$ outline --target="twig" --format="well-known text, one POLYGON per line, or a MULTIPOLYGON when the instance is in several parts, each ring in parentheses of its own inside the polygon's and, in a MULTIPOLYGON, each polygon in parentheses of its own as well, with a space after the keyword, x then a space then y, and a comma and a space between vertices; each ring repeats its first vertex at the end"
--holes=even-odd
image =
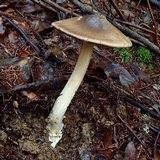
POLYGON ((52 80, 48 80, 36 82, 34 82, 22 85, 18 85, 11 89, 10 92, 15 92, 23 90, 25 90, 33 88, 39 87, 43 85, 49 85, 50 87, 48 88, 53 88, 58 85, 60 85, 64 82, 62 81, 65 81, 66 77, 57 77, 59 78, 55 78, 52 80))
POLYGON ((150 110, 145 106, 134 100, 130 98, 126 97, 122 97, 125 101, 130 103, 131 104, 135 107, 137 107, 144 111, 145 112, 156 118, 160 120, 160 114, 156 113, 155 112, 150 110))
POLYGON ((124 21, 128 21, 126 19, 121 12, 117 6, 114 0, 111 0, 111 2, 113 6, 117 12, 124 21))
POLYGON ((155 53, 159 55, 160 55, 160 50, 157 46, 152 43, 147 39, 141 36, 128 28, 124 26, 123 26, 115 21, 108 19, 112 24, 118 28, 123 32, 133 38, 137 40, 138 41, 139 41, 145 45, 150 49, 155 52, 152 53, 155 53))
POLYGON ((147 151, 149 153, 145 145, 136 134, 134 131, 133 133, 133 131, 130 127, 121 117, 118 112, 118 108, 117 107, 116 114, 117 116, 120 120, 128 129, 136 138, 142 145, 147 151))
POLYGON ((4 16, 3 16, 16 30, 20 33, 27 43, 29 43, 29 44, 32 48, 32 49, 38 53, 40 53, 40 49, 28 38, 24 30, 17 25, 8 18, 4 16))
MULTIPOLYGON (((156 34, 156 33, 148 29, 144 28, 140 27, 142 26, 135 25, 131 23, 123 21, 118 19, 113 19, 116 21, 120 23, 122 23, 135 28, 142 30, 151 34, 156 34)), ((160 37, 160 34, 157 35, 160 37)))
MULTIPOLYGON (((45 44, 44 41, 40 35, 41 34, 36 33, 36 32, 32 27, 30 24, 30 21, 25 18, 26 23, 29 25, 32 31, 37 37, 39 39, 41 44, 42 44, 43 48, 45 48, 45 44)), ((12 15, 8 13, 0 11, 0 15, 13 19, 18 20, 20 19, 20 17, 12 15)))
POLYGON ((95 11, 91 10, 83 4, 77 0, 69 0, 70 2, 79 8, 82 12, 90 14, 97 13, 95 11))
POLYGON ((147 0, 148 9, 149 9, 152 19, 153 23, 154 23, 155 31, 156 38, 157 44, 160 50, 160 45, 158 37, 158 33, 157 24, 153 15, 153 14, 150 4, 149 0, 147 0))
POLYGON ((2 16, 6 16, 7 17, 16 19, 17 17, 12 14, 12 15, 6 12, 0 11, 0 15, 2 16))
POLYGON ((46 81, 34 82, 22 85, 18 85, 14 87, 11 91, 12 92, 14 92, 28 89, 32 88, 39 87, 49 82, 48 80, 46 81))
POLYGON ((78 14, 71 12, 73 11, 68 10, 63 7, 62 7, 53 1, 49 0, 41 0, 44 2, 52 6, 53 7, 54 7, 59 10, 65 13, 70 14, 74 16, 78 16, 78 14))
POLYGON ((52 11, 56 13, 57 12, 54 8, 40 0, 30 0, 33 2, 39 5, 52 11))

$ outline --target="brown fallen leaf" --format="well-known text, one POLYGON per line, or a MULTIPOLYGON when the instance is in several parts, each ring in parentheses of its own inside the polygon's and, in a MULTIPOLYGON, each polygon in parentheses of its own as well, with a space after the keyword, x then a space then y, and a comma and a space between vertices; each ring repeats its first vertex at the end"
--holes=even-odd
POLYGON ((104 136, 104 140, 103 141, 105 150, 106 148, 105 154, 108 159, 112 159, 113 157, 113 153, 111 149, 111 146, 113 146, 112 140, 113 139, 112 134, 112 133, 111 129, 106 129, 104 136))
POLYGON ((39 100, 38 94, 37 96, 36 94, 32 92, 22 91, 23 95, 24 95, 31 100, 36 100, 34 101, 39 100))

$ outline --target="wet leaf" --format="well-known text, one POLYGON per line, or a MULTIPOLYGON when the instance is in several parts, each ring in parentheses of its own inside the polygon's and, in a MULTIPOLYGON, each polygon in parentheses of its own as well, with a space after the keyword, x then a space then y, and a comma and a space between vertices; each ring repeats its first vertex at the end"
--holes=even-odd
POLYGON ((24 12, 27 13, 31 13, 37 11, 37 7, 36 9, 35 5, 32 4, 34 3, 29 3, 24 6, 26 7, 23 7, 24 12))
POLYGON ((8 36, 9 42, 11 43, 15 43, 16 41, 17 36, 16 35, 12 30, 8 36))
POLYGON ((65 3, 67 1, 65 0, 56 0, 56 3, 61 4, 65 3))
POLYGON ((124 159, 127 160, 136 160, 137 151, 135 147, 135 145, 133 141, 130 141, 127 146, 125 150, 125 155, 124 159))
POLYGON ((144 23, 149 24, 151 21, 151 15, 149 11, 145 12, 143 19, 144 23))
POLYGON ((150 75, 146 74, 146 73, 139 69, 139 67, 134 64, 131 64, 131 67, 135 72, 140 80, 142 80, 142 81, 147 83, 150 82, 150 75))
POLYGON ((42 81, 47 80, 52 80, 53 78, 53 67, 52 69, 53 62, 51 61, 44 61, 43 66, 43 70, 41 76, 40 74, 41 78, 40 78, 42 81))
POLYGON ((158 114, 160 114, 160 105, 156 104, 155 103, 152 107, 155 109, 158 114))
POLYGON ((135 80, 127 70, 123 67, 119 65, 114 63, 111 63, 107 65, 105 72, 106 75, 109 76, 116 78, 119 78, 120 82, 122 85, 127 87, 127 88, 135 82, 135 80))
POLYGON ((84 149, 80 147, 78 150, 80 158, 80 160, 90 160, 91 158, 91 153, 87 150, 82 150, 84 149))
POLYGON ((153 87, 154 89, 159 90, 160 90, 160 84, 154 84, 153 87))
POLYGON ((20 69, 22 73, 23 77, 26 82, 30 79, 31 70, 32 64, 33 66, 34 59, 30 59, 29 56, 27 60, 27 58, 24 58, 24 61, 20 61, 20 64, 19 62, 20 69))

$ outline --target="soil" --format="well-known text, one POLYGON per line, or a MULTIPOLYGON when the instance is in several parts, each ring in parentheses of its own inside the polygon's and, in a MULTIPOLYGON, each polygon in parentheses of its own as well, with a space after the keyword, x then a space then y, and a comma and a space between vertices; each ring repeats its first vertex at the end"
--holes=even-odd
MULTIPOLYGON (((98 150, 95 148, 92 152, 90 147, 94 144, 98 146, 98 144, 103 138, 104 128, 110 128, 114 123, 114 118, 112 118, 112 113, 116 111, 114 106, 110 106, 105 98, 107 95, 103 93, 99 90, 94 89, 93 86, 86 83, 84 83, 76 95, 65 115, 64 123, 63 136, 59 143, 57 145, 55 149, 51 149, 50 143, 48 140, 48 132, 46 129, 46 119, 48 115, 48 112, 38 108, 29 108, 20 107, 16 109, 11 109, 2 115, 1 116, 1 124, 0 139, 1 143, 0 147, 1 159, 18 159, 29 160, 33 159, 38 160, 44 160, 53 159, 57 160, 80 159, 80 155, 82 157, 86 157, 91 158, 91 156, 97 157, 102 157, 102 155, 96 155, 95 150, 98 150), (106 113, 102 113, 102 112, 98 107, 102 105, 99 99, 104 97, 103 107, 106 111, 106 113), (92 91, 88 94, 88 90, 92 91), (95 97, 100 95, 102 97, 95 97), (94 152, 93 156, 91 153, 94 152)), ((82 159, 87 159, 85 158, 81 158, 82 159)))

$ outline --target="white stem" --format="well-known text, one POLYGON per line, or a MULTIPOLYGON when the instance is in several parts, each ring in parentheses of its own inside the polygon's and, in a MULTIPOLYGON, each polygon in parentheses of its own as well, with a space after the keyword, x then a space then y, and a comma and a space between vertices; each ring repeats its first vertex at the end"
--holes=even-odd
POLYGON ((52 147, 56 147, 55 146, 61 138, 62 137, 62 133, 61 131, 63 127, 63 122, 64 115, 70 103, 73 98, 83 79, 89 64, 91 58, 93 46, 93 44, 88 42, 85 42, 82 47, 79 57, 73 72, 67 83, 61 92, 55 103, 49 116, 49 123, 47 127, 49 130, 49 136, 50 134, 49 140, 55 144, 52 144, 52 147), (57 137, 57 141, 56 139, 57 137))

